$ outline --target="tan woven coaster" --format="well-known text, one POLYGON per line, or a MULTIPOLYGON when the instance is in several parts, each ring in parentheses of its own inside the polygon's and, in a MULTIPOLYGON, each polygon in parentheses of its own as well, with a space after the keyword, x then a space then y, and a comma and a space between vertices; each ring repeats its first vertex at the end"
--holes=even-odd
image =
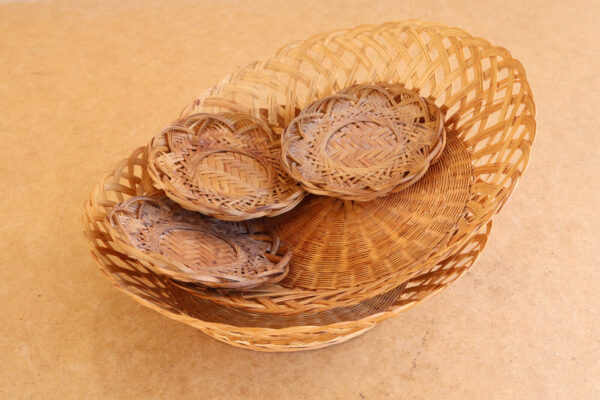
POLYGON ((282 136, 282 162, 289 174, 300 182, 306 190, 314 194, 338 197, 343 199, 364 201, 383 196, 390 192, 401 190, 415 183, 439 157, 445 144, 444 116, 440 109, 432 103, 400 85, 383 86, 356 85, 308 105, 289 125, 282 136))
POLYGON ((299 287, 309 289, 331 289, 353 286, 373 281, 426 259, 439 248, 444 246, 450 237, 454 226, 465 209, 471 182, 471 159, 463 143, 453 135, 449 134, 446 149, 436 164, 431 167, 422 179, 403 191, 367 202, 355 202, 320 196, 310 196, 291 212, 266 221, 293 252, 289 274, 280 284, 287 287, 299 287))
POLYGON ((280 144, 270 127, 260 119, 241 113, 223 113, 219 114, 195 114, 166 129, 151 141, 149 155, 149 173, 156 185, 165 191, 169 197, 186 208, 229 221, 238 221, 265 216, 277 215, 289 210, 301 201, 305 193, 296 181, 289 176, 280 165, 280 144))
POLYGON ((139 196, 130 198, 114 206, 107 215, 109 232, 113 237, 117 246, 128 255, 146 262, 145 265, 157 272, 178 280, 216 288, 252 288, 267 282, 277 282, 284 278, 288 271, 288 264, 291 254, 282 247, 277 235, 255 223, 236 223, 222 221, 183 209, 165 197, 153 197, 139 196))

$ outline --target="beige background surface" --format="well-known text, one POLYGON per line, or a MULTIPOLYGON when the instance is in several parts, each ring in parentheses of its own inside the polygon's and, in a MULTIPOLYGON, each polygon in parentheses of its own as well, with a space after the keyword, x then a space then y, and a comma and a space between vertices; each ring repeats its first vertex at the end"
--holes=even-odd
POLYGON ((0 2, 0 375, 0 399, 142 399, 233 398, 378 399, 487 398, 502 399, 600 399, 599 199, 600 55, 598 44, 600 9, 599 1, 485 1, 303 1, 150 2, 0 2), (349 343, 318 351, 290 354, 259 354, 232 348, 143 307, 111 287, 93 263, 81 233, 81 205, 99 176, 174 118, 187 102, 241 63, 271 55, 281 44, 335 28, 416 17, 458 26, 508 48, 526 67, 538 108, 538 131, 531 164, 511 201, 496 220, 490 244, 474 268, 449 290, 349 343))

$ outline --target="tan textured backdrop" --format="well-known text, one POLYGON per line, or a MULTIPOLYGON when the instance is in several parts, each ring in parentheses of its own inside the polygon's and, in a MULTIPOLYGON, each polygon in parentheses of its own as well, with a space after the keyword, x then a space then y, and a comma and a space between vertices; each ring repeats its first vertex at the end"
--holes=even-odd
POLYGON ((599 199, 600 55, 598 44, 600 9, 598 0, 559 2, 550 1, 304 1, 241 1, 163 2, 0 2, 0 319, 0 399, 236 399, 430 399, 437 398, 552 399, 600 399, 599 199), (82 203, 99 176, 176 116, 183 105, 237 65, 273 53, 281 44, 331 29, 407 18, 419 18, 458 26, 510 49, 527 69, 538 108, 538 130, 532 161, 512 200, 497 219, 490 244, 473 270, 447 291, 349 343, 314 352, 290 354, 260 354, 229 347, 139 305, 109 286, 89 257, 79 221, 82 203))

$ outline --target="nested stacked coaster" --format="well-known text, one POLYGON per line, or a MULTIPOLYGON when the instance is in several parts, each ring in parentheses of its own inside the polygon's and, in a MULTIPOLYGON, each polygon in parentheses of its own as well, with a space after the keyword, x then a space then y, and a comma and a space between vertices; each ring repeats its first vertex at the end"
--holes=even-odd
POLYGON ((229 223, 183 209, 177 204, 164 197, 134 196, 112 208, 107 215, 108 221, 107 227, 119 248, 128 255, 147 262, 148 267, 155 271, 180 281, 199 284, 209 287, 235 289, 252 288, 267 282, 278 282, 286 276, 291 252, 283 247, 277 235, 259 223, 229 223))
POLYGON ((429 101, 401 85, 355 85, 310 104, 288 126, 282 138, 282 161, 287 171, 300 182, 307 191, 317 194, 338 197, 348 200, 369 200, 406 188, 420 179, 441 154, 445 143, 445 131, 442 111, 429 101))
POLYGON ((535 129, 535 110, 523 68, 507 51, 457 29, 414 21, 336 31, 286 46, 268 60, 243 66, 184 110, 182 117, 121 163, 101 181, 86 204, 84 223, 94 257, 113 284, 141 303, 230 344, 261 351, 291 351, 320 348, 356 337, 381 321, 442 290, 471 266, 486 243, 492 216, 505 204, 527 163, 535 129))
POLYGON ((151 141, 149 172, 158 188, 163 189, 169 197, 186 208, 229 221, 240 221, 265 216, 278 215, 292 208, 302 200, 304 193, 298 183, 286 174, 280 163, 280 144, 270 127, 262 120, 243 113, 222 113, 218 114, 198 114, 187 118, 166 129, 151 141))

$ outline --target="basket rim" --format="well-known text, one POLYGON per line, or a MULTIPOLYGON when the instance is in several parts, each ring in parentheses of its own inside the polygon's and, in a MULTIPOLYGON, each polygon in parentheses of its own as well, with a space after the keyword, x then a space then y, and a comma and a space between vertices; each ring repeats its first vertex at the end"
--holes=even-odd
POLYGON ((376 30, 381 31, 391 28, 413 27, 425 29, 436 29, 445 31, 447 34, 470 40, 471 43, 498 53, 511 62, 512 66, 523 76, 523 82, 527 88, 527 92, 532 101, 528 105, 529 111, 532 117, 536 117, 536 108, 532 91, 528 82, 527 73, 521 61, 513 57, 511 52, 505 46, 494 45, 488 40, 481 36, 474 35, 462 28, 435 21, 428 21, 415 18, 400 20, 391 20, 381 23, 361 24, 351 28, 339 28, 315 34, 306 39, 293 40, 279 47, 272 57, 267 57, 263 59, 257 59, 241 64, 232 72, 222 78, 218 84, 206 89, 192 101, 183 107, 178 118, 183 118, 196 112, 193 111, 204 105, 209 106, 221 106, 242 112, 248 111, 244 106, 230 102, 226 99, 210 96, 215 88, 227 82, 241 71, 247 68, 253 68, 261 64, 265 64, 273 58, 279 56, 293 48, 304 46, 311 42, 322 41, 331 41, 338 36, 376 30))

